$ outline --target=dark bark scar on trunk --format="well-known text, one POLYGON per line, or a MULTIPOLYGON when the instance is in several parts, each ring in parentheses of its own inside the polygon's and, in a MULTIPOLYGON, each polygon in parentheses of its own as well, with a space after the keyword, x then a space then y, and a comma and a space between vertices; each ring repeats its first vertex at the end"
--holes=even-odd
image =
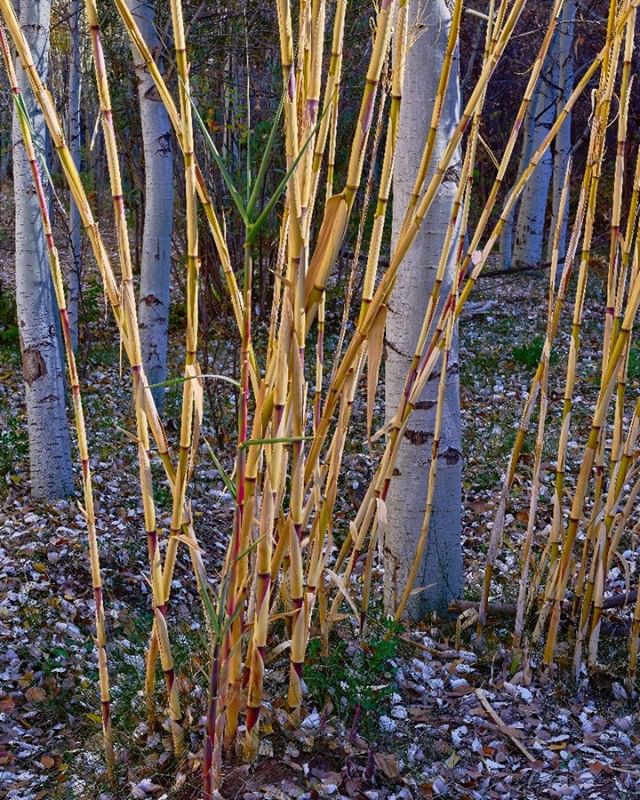
POLYGON ((417 446, 421 446, 427 443, 432 440, 433 434, 429 432, 409 429, 407 429, 404 435, 413 445, 417 446))
POLYGON ((27 348, 23 354, 23 377, 30 387, 35 381, 47 374, 46 364, 40 353, 40 351, 34 348, 27 348))
POLYGON ((461 458, 461 452, 455 448, 451 447, 438 455, 438 458, 444 461, 448 465, 453 465, 459 462, 461 458))

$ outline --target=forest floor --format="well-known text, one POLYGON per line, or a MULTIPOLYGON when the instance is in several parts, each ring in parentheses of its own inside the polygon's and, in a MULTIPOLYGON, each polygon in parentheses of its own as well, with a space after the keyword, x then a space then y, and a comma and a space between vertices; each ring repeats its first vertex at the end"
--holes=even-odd
MULTIPOLYGON (((46 508, 30 500, 24 411, 17 343, 8 323, 0 328, 0 800, 160 798, 198 798, 208 643, 186 553, 181 553, 172 588, 171 627, 181 694, 190 726, 189 759, 175 765, 166 724, 149 728, 142 695, 143 661, 150 625, 146 548, 135 476, 135 449, 126 433, 133 428, 127 373, 118 369, 119 342, 105 316, 99 290, 90 287, 85 298, 93 323, 83 391, 95 482, 113 689, 113 722, 120 765, 120 788, 110 791, 104 781, 93 640, 93 615, 84 520, 74 500, 46 508)), ((271 662, 267 673, 268 697, 280 696, 264 706, 259 760, 253 766, 230 762, 220 794, 226 799, 351 798, 374 800, 421 798, 640 798, 640 734, 637 693, 625 690, 623 653, 628 609, 610 613, 620 626, 600 653, 605 666, 576 682, 570 675, 571 651, 564 642, 560 680, 543 684, 535 647, 514 664, 509 648, 512 619, 493 620, 487 647, 474 652, 471 628, 456 635, 456 622, 428 620, 384 640, 382 622, 372 623, 362 644, 348 626, 339 632, 328 660, 313 654, 305 673, 307 715, 298 731, 287 728, 285 706, 286 660, 271 662)), ((492 520, 520 409, 536 365, 545 326, 546 271, 482 279, 474 294, 475 312, 465 315, 460 328, 462 406, 464 429, 464 541, 467 598, 478 599, 492 520)), ((205 449, 194 479, 193 513, 211 574, 221 562, 234 505, 205 449)), ((590 401, 596 393, 602 296, 596 282, 589 296, 569 467, 579 459, 590 401)), ((498 560, 494 597, 513 602, 519 547, 528 508, 527 475, 528 455, 508 512, 507 541, 498 560)), ((371 473, 373 460, 363 438, 353 437, 346 452, 346 481, 336 516, 336 527, 346 525, 371 473)), ((219 383, 204 431, 225 466, 232 467, 232 390, 219 383)), ((566 324, 551 362, 557 365, 550 392, 553 415, 562 400, 562 368, 567 345, 566 324)), ((226 336, 212 353, 206 371, 232 370, 234 343, 226 336)), ((541 532, 548 520, 553 451, 545 455, 538 528, 541 532)), ((169 433, 175 437, 180 387, 169 388, 166 403, 169 433)), ((167 531, 170 509, 169 489, 157 480, 160 529, 167 531)), ((625 591, 625 577, 617 566, 609 577, 608 592, 625 591)), ((637 392, 640 358, 632 362, 632 384, 637 392)), ((172 375, 180 374, 177 341, 172 375)), ((636 541, 629 544, 632 568, 636 541)), ((363 432, 363 407, 356 409, 363 432)))

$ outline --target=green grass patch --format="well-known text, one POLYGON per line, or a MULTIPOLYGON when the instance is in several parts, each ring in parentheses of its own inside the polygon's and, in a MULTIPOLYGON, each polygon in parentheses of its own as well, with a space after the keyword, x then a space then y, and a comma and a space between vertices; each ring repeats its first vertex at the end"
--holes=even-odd
POLYGON ((400 627, 389 620, 372 626, 369 635, 359 641, 338 639, 333 643, 327 656, 321 656, 321 642, 317 638, 310 642, 303 674, 305 683, 309 691, 309 702, 322 709, 330 701, 336 714, 353 727, 368 742, 374 742, 380 736, 379 717, 384 714, 390 704, 392 694, 397 690, 390 661, 398 655, 400 627))
MULTIPOLYGON (((540 361, 544 345, 544 337, 540 336, 535 336, 528 345, 517 346, 512 349, 512 357, 515 362, 525 367, 533 369, 537 367, 540 361)), ((549 361, 551 365, 555 365, 558 361, 558 356, 556 352, 552 350, 549 361)))

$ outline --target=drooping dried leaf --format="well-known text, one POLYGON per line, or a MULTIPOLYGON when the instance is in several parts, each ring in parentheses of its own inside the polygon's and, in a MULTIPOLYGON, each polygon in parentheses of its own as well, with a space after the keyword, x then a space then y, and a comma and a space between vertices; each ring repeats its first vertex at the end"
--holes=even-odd
POLYGON ((342 193, 331 197, 327 202, 323 219, 314 252, 307 273, 305 284, 305 305, 308 312, 324 290, 328 276, 337 259, 344 236, 348 219, 348 204, 342 193))

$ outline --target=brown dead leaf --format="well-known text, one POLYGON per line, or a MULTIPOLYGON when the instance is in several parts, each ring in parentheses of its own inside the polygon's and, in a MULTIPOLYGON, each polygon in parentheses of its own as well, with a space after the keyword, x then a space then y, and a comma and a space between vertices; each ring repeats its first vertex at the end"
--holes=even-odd
POLYGON ((486 501, 474 501, 470 503, 469 502, 469 506, 474 513, 478 514, 482 514, 487 512, 494 508, 493 504, 486 501))
POLYGON ((362 780, 353 778, 348 780, 347 780, 344 787, 349 797, 359 797, 360 795, 362 784, 362 780))
POLYGON ((446 693, 448 697, 459 697, 471 694, 474 692, 474 688, 467 684, 465 685, 461 685, 446 693))
POLYGON ((28 688, 25 692, 25 696, 29 702, 33 702, 38 703, 44 701, 46 698, 46 692, 41 687, 33 686, 28 688))
POLYGON ((341 246, 348 219, 349 206, 342 193, 331 197, 326 203, 324 216, 317 239, 316 246, 307 273, 305 284, 305 301, 306 311, 310 310, 311 305, 317 301, 325 287, 328 275, 336 260, 341 246))
POLYGON ((410 706, 408 710, 411 717, 414 722, 427 722, 431 720, 433 715, 431 711, 428 707, 413 705, 415 706, 410 706))
POLYGON ((8 713, 12 712, 15 708, 15 701, 13 697, 7 697, 0 700, 0 713, 8 713))
POLYGON ((376 753, 374 756, 374 761, 376 765, 384 774, 388 779, 397 779, 400 775, 397 762, 393 754, 376 753))

